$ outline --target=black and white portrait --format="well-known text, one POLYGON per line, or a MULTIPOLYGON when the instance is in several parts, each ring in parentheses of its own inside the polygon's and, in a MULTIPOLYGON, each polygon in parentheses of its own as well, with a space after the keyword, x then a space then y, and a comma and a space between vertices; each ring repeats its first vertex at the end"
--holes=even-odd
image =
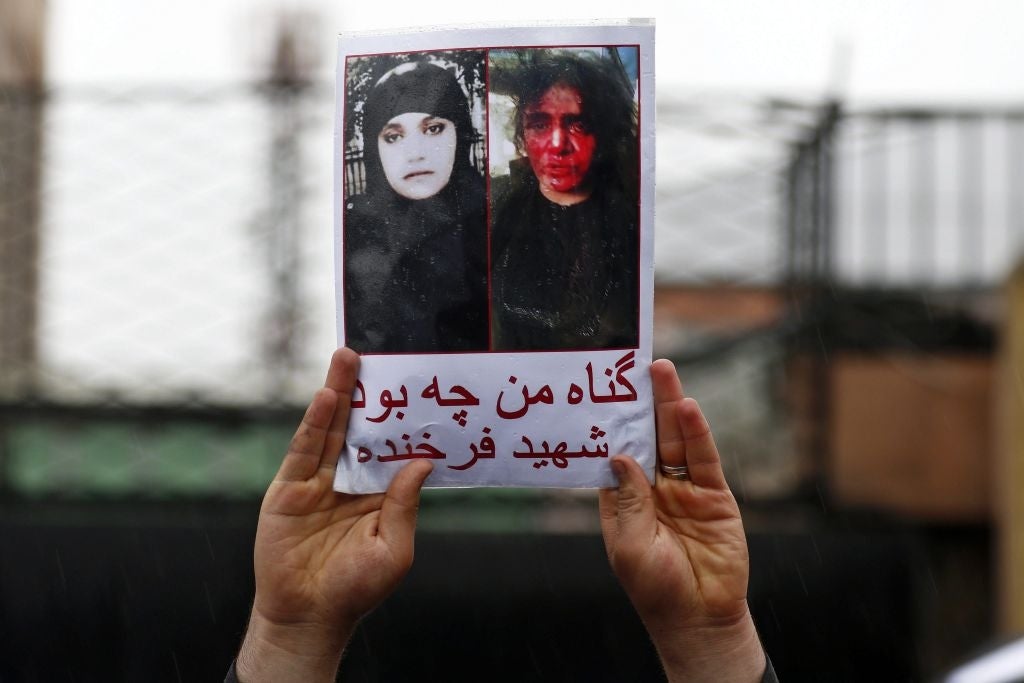
POLYGON ((349 57, 346 63, 343 246, 345 344, 362 353, 409 353, 488 350, 487 225, 483 133, 484 51, 463 50, 438 53, 415 53, 349 57))

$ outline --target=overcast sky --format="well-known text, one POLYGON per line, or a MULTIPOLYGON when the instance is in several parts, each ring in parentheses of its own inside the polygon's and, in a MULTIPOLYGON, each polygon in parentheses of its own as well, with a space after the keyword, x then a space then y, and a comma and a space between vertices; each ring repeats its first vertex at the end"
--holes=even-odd
MULTIPOLYGON (((633 0, 628 5, 633 16, 651 16, 657 20, 657 73, 660 95, 673 88, 817 95, 834 88, 857 102, 1017 102, 1024 99, 1024 44, 1019 35, 1024 22, 1024 3, 1013 0, 772 0, 688 0, 668 2, 633 0)), ((304 2, 253 2, 249 0, 52 0, 50 6, 50 76, 55 83, 77 82, 232 81, 255 74, 267 18, 278 7, 307 10, 320 16, 314 33, 323 48, 322 75, 329 76, 333 36, 340 30, 367 30, 454 23, 609 17, 622 15, 622 0, 554 3, 549 0, 521 0, 511 3, 451 0, 441 3, 308 0, 304 2)))

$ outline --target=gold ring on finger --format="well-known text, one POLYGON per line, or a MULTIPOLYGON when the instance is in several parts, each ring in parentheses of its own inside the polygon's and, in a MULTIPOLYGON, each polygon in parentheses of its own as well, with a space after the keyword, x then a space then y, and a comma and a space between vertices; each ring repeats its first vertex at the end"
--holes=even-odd
POLYGON ((661 464, 660 469, 661 473, 667 478, 675 480, 688 481, 690 478, 687 465, 676 466, 661 464))

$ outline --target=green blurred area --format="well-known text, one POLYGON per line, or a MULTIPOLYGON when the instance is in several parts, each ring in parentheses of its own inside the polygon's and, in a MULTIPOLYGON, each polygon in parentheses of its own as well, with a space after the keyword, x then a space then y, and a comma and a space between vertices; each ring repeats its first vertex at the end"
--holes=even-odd
MULTIPOLYGON (((129 420, 58 420, 33 418, 7 428, 3 476, 8 492, 23 500, 146 501, 259 500, 277 470, 292 433, 293 425, 248 422, 224 426, 196 420, 145 423, 129 420)), ((596 493, 515 489, 425 489, 420 510, 420 528, 438 531, 469 531, 508 532, 529 530, 560 531, 597 531, 596 493)))
POLYGON ((256 424, 227 428, 198 423, 170 423, 151 425, 129 422, 80 422, 55 424, 41 419, 9 428, 6 482, 12 491, 27 497, 58 496, 81 497, 192 497, 249 498, 262 493, 276 470, 290 437, 289 431, 282 427, 256 424))

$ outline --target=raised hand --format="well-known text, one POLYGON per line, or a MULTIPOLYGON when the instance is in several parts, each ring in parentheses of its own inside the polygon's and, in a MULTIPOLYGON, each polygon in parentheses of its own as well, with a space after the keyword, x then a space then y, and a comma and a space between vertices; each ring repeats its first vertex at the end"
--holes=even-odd
POLYGON ((659 466, 653 488, 641 468, 631 457, 615 456, 611 464, 621 485, 600 492, 601 525, 607 552, 612 567, 637 610, 655 644, 670 681, 760 681, 766 663, 746 601, 749 566, 747 547, 739 510, 723 474, 720 458, 707 422, 694 399, 685 398, 673 364, 660 359, 651 368, 655 407, 659 466), (661 467, 686 467, 687 479, 667 477, 661 467))
POLYGON ((413 559, 413 543, 420 488, 432 469, 430 462, 414 461, 400 471, 384 494, 354 495, 334 492, 333 483, 337 463, 343 448, 359 361, 357 353, 341 348, 333 355, 325 386, 316 393, 265 496, 259 518, 254 555, 256 593, 247 633, 236 663, 239 681, 334 681, 342 651, 360 619, 390 594, 409 570, 413 559))

